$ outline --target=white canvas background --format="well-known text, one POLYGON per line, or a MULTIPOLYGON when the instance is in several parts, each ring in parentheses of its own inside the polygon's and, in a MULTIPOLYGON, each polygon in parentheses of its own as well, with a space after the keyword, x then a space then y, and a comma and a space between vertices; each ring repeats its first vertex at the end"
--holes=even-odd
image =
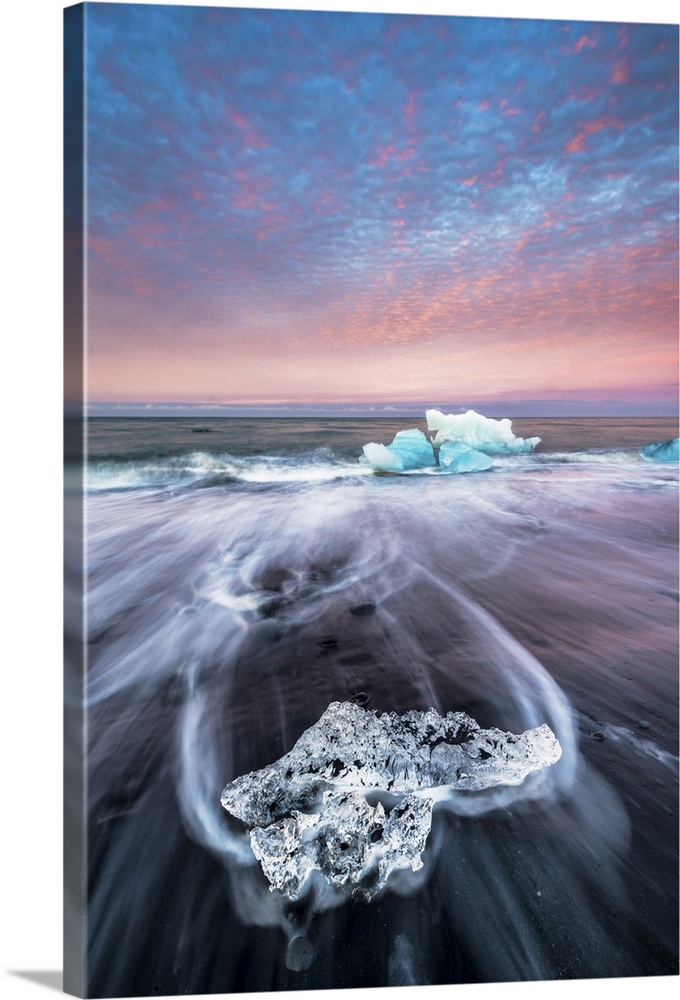
MULTIPOLYGON (((61 616, 61 33, 62 0, 14 0, 3 5, 1 24, 2 122, 2 210, 0 214, 2 349, 0 355, 0 427, 4 431, 0 496, 2 500, 2 561, 0 603, 3 639, 2 650, 2 840, 0 880, 0 991, 5 1000, 23 1000, 56 995, 41 975, 61 969, 61 693, 62 689, 61 616)), ((678 23, 676 0, 516 0, 317 0, 227 3, 214 0, 211 5, 562 18, 678 23)), ((583 989, 628 1000, 645 990, 662 999, 675 995, 676 977, 643 981, 633 980, 387 989, 380 991, 379 999, 438 998, 455 990, 459 1000, 574 999, 583 989)), ((324 994, 296 994, 301 997, 346 995, 339 992, 324 994)))

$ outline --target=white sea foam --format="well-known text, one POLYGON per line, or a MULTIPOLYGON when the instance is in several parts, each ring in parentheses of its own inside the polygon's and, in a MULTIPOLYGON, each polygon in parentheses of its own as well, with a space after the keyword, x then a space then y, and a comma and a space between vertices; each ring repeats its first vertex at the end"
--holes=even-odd
POLYGON ((276 455, 250 456, 217 455, 200 452, 154 460, 132 460, 124 462, 95 461, 88 464, 85 478, 87 489, 92 492, 111 490, 126 490, 144 488, 182 488, 200 485, 217 485, 231 481, 256 484, 296 484, 329 482, 339 478, 365 475, 369 471, 342 460, 325 451, 287 456, 276 455))

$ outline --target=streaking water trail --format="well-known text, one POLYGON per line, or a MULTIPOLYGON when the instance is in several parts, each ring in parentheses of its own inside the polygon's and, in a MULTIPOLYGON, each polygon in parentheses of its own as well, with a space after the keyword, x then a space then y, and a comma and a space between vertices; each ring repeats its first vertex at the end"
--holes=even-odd
POLYGON ((94 993, 188 992, 316 988, 543 978, 671 974, 677 957, 668 875, 674 864, 676 797, 667 780, 678 755, 672 705, 677 692, 677 467, 656 467, 629 448, 580 452, 558 449, 500 458, 490 471, 460 476, 377 476, 351 461, 351 448, 241 451, 220 427, 219 454, 190 452, 153 462, 116 442, 122 458, 94 457, 87 503, 88 569, 92 984, 94 993), (281 758, 334 701, 352 701, 378 711, 465 711, 484 727, 519 733, 547 722, 564 749, 559 763, 516 786, 438 801, 420 872, 394 872, 385 891, 364 907, 318 885, 296 904, 269 889, 243 827, 219 806, 224 784, 281 758), (353 967, 337 961, 337 948, 352 949, 353 967))

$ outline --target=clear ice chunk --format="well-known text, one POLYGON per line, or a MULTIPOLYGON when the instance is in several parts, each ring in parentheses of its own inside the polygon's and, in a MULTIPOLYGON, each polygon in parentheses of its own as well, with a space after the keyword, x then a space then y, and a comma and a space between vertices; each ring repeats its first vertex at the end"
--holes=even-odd
POLYGON ((377 714, 349 702, 333 702, 315 725, 306 730, 288 754, 266 767, 233 780, 222 792, 221 805, 250 829, 251 846, 272 888, 293 899, 299 898, 313 873, 319 872, 330 885, 370 899, 384 887, 390 874, 397 869, 419 870, 431 824, 433 804, 452 790, 476 792, 500 785, 520 785, 528 774, 554 764, 563 752, 555 736, 546 724, 517 736, 497 729, 482 730, 472 718, 461 712, 440 716, 437 711, 377 714))
POLYGON ((538 436, 526 439, 513 435, 511 421, 506 418, 499 420, 486 417, 471 409, 461 414, 445 414, 436 409, 426 410, 427 429, 437 431, 434 441, 435 446, 448 441, 458 441, 487 454, 512 454, 532 451, 541 440, 538 436))
POLYGON ((647 444, 641 449, 640 453, 642 457, 648 460, 666 462, 678 462, 680 459, 680 452, 679 447, 680 437, 675 439, 647 444))
POLYGON ((251 847, 272 887, 297 900, 313 871, 320 871, 330 885, 370 899, 386 882, 388 875, 397 868, 417 871, 423 864, 421 857, 430 830, 433 799, 406 795, 388 814, 380 801, 372 807, 359 792, 326 790, 322 795, 318 813, 308 814, 293 810, 290 816, 265 828, 255 828, 251 833, 251 847))

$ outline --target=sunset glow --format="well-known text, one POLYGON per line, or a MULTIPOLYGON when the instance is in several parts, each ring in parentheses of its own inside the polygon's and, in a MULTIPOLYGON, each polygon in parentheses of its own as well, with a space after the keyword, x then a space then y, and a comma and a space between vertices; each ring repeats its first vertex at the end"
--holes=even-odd
POLYGON ((487 406, 513 413, 673 413, 677 410, 678 278, 678 30, 676 26, 97 4, 86 7, 88 54, 88 368, 87 395, 91 413, 122 412, 140 407, 284 408, 299 405, 325 412, 384 406, 487 406))

